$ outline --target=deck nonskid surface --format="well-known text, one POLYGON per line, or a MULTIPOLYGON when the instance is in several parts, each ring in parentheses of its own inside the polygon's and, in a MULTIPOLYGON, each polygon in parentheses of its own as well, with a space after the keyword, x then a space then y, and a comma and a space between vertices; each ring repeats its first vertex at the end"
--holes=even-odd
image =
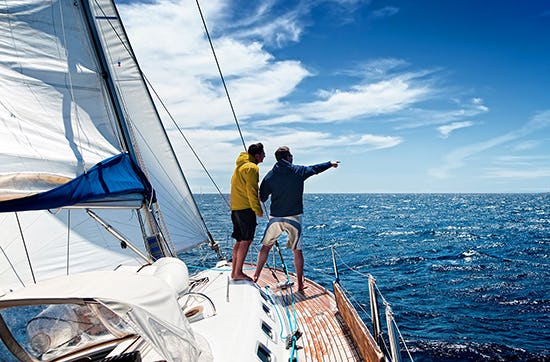
MULTIPOLYGON (((336 308, 336 304, 333 293, 313 281, 306 280, 306 289, 302 292, 297 292, 295 276, 291 274, 290 279, 294 282, 293 291, 294 305, 297 323, 302 334, 301 338, 297 341, 299 361, 362 361, 353 343, 349 332, 336 308)), ((262 273, 257 283, 261 287, 269 286, 272 293, 278 297, 283 304, 291 304, 291 299, 288 292, 278 287, 278 283, 286 280, 286 274, 279 270, 273 270, 277 276, 278 280, 274 278, 270 270, 266 268, 262 273)))

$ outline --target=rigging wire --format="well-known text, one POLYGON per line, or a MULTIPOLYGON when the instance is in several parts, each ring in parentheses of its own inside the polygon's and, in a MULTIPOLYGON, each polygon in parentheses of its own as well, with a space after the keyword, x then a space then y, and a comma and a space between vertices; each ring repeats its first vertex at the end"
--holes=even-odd
POLYGON ((148 85, 165 112, 167 113, 168 117, 176 128, 199 163, 214 186, 218 192, 222 197, 228 207, 230 207, 229 203, 203 162, 191 144, 188 139, 184 134, 181 128, 178 124, 175 119, 170 112, 164 102, 160 97, 156 90, 152 85, 148 78, 142 72, 142 75, 148 85))
POLYGON ((66 274, 69 275, 70 253, 70 240, 71 234, 70 236, 71 226, 71 209, 67 209, 67 240, 66 259, 66 274))
MULTIPOLYGON (((229 202, 227 200, 205 165, 188 139, 185 135, 166 105, 148 78, 142 71, 140 67, 138 67, 138 71, 145 81, 150 90, 166 113, 168 117, 181 136, 208 177, 228 207, 230 208, 229 202)), ((126 43, 110 21, 107 21, 129 55, 137 65, 137 60, 134 53, 128 47, 126 43)), ((241 139, 246 151, 246 146, 244 146, 244 141, 235 113, 233 112, 234 117, 238 127, 241 139)), ((226 89, 226 94, 229 100, 232 111, 233 109, 227 88, 226 89)), ((221 69, 217 66, 225 88, 225 83, 221 74, 221 69)), ((99 10, 105 15, 102 7, 98 3, 99 10)), ((217 64, 217 59, 214 52, 215 59, 217 64)), ((161 161, 156 160, 161 164, 161 161)), ((205 28, 206 30, 206 24, 204 24, 205 28)), ((207 34, 209 39, 211 37, 207 34)), ((200 13, 200 6, 199 11, 200 13)), ((202 12, 201 17, 202 19, 202 12)))
MULTIPOLYGON (((149 80, 138 65, 137 69, 145 81, 151 92, 153 93, 167 115, 180 134, 210 180, 228 207, 230 207, 229 203, 223 194, 204 164, 187 138, 177 123, 160 96, 149 80)), ((108 23, 116 36, 120 41, 120 43, 126 50, 128 54, 134 61, 137 65, 137 60, 132 50, 128 48, 127 44, 109 19, 108 23)), ((107 17, 102 7, 96 2, 97 5, 100 11, 107 17)), ((157 159, 157 161, 162 167, 162 162, 157 159)), ((203 224, 206 226, 203 220, 203 224)), ((208 231, 209 236, 210 238, 210 234, 208 231)))
POLYGON ((208 39, 217 67, 228 101, 232 112, 233 117, 241 139, 243 146, 246 152, 246 146, 242 132, 232 103, 221 68, 215 51, 211 37, 209 32, 198 0, 196 0, 197 7, 208 39))
POLYGON ((28 250, 21 225, 19 217, 17 212, 13 213, 15 214, 16 219, 22 240, 30 270, 33 280, 33 281, 36 285, 36 280, 29 254, 28 250))
POLYGON ((17 272, 17 271, 15 268, 15 267, 11 261, 2 247, 0 245, 0 250, 4 256, 4 257, 9 264, 12 270, 19 281, 24 288, 25 286, 25 284, 17 272))

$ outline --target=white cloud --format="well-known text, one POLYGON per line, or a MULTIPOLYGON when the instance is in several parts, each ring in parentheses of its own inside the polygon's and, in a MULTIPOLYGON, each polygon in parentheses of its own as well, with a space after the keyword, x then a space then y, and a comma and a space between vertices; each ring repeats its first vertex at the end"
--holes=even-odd
POLYGON ((469 121, 466 121, 462 122, 454 122, 450 124, 441 126, 436 129, 439 131, 442 138, 448 138, 449 135, 454 131, 458 129, 469 127, 473 125, 473 122, 469 121))
POLYGON ((500 179, 504 178, 513 179, 533 179, 550 177, 550 157, 547 155, 531 155, 517 156, 509 155, 498 157, 493 168, 487 168, 481 177, 486 178, 493 178, 500 179))
POLYGON ((370 15, 374 18, 383 18, 390 17, 397 14, 399 12, 399 8, 392 6, 387 6, 385 7, 380 9, 374 10, 370 15))
POLYGON ((526 156, 504 155, 506 156, 501 156, 496 159, 496 162, 503 165, 508 166, 512 165, 516 166, 520 165, 523 166, 527 165, 530 166, 536 163, 543 162, 547 163, 550 162, 550 157, 547 155, 530 155, 526 156))
MULTIPOLYGON (((207 125, 211 127, 230 125, 234 123, 223 87, 195 5, 189 1, 161 1, 153 4, 121 5, 121 12, 134 47, 145 73, 155 86, 177 120, 185 123, 185 127, 195 127, 207 125)), ((256 41, 237 40, 230 32, 223 37, 213 39, 216 51, 238 118, 243 121, 253 115, 270 113, 282 108, 280 100, 290 94, 302 80, 311 74, 297 60, 278 61, 256 41)), ((223 2, 209 2, 203 12, 208 14, 207 19, 218 19, 222 16, 218 13, 225 9, 223 2)))
POLYGON ((461 147, 448 154, 445 158, 446 163, 442 167, 430 169, 428 173, 434 177, 442 179, 451 177, 451 171, 463 167, 467 159, 477 154, 518 139, 545 128, 550 127, 550 110, 538 113, 533 117, 522 127, 514 131, 489 139, 485 141, 461 147))
MULTIPOLYGON (((463 103, 459 100, 455 100, 455 102, 459 108, 457 109, 450 109, 445 108, 437 110, 418 108, 412 109, 408 109, 406 114, 399 115, 396 120, 399 124, 394 128, 399 130, 417 128, 448 123, 458 123, 467 122, 462 120, 466 118, 472 118, 489 111, 488 107, 482 104, 482 98, 475 98, 463 103)), ((430 96, 434 96, 433 92, 430 96)))
POLYGON ((489 110, 489 108, 488 107, 484 105, 484 102, 482 98, 477 97, 471 99, 471 103, 474 107, 476 109, 480 111, 481 112, 488 112, 489 110))
MULTIPOLYGON (((318 90, 316 99, 298 104, 283 101, 293 94, 305 78, 315 76, 297 60, 279 60, 274 58, 252 34, 253 30, 278 21, 268 18, 273 4, 268 2, 255 8, 253 15, 260 17, 262 21, 242 15, 239 22, 249 32, 247 37, 235 23, 219 38, 213 39, 218 59, 222 68, 237 117, 242 122, 263 119, 257 125, 269 125, 285 123, 313 122, 318 123, 345 122, 354 119, 394 113, 405 109, 430 97, 435 91, 426 77, 430 72, 395 72, 398 68, 406 65, 405 61, 394 59, 384 59, 367 63, 356 83, 342 88, 318 90)), ((121 5, 121 11, 136 52, 144 70, 177 120, 187 127, 211 127, 232 126, 234 122, 196 7, 191 1, 161 1, 151 4, 121 5)), ((221 1, 206 3, 203 9, 207 21, 212 19, 214 23, 209 26, 216 28, 217 22, 230 20, 222 14, 227 10, 227 4, 221 1)), ((304 26, 292 19, 309 8, 303 4, 286 12, 288 20, 296 26, 304 26)), ((338 5, 343 7, 356 6, 356 1, 338 5)))
MULTIPOLYGON (((339 149, 355 148, 359 152, 391 148, 403 143, 403 139, 377 127, 368 132, 358 131, 356 126, 369 122, 393 122, 394 131, 437 125, 441 136, 445 138, 458 129, 472 126, 475 122, 467 120, 490 111, 483 99, 478 97, 452 103, 448 98, 453 91, 438 86, 439 69, 412 69, 406 60, 391 58, 366 61, 351 71, 348 63, 343 68, 316 73, 298 59, 278 59, 269 49, 273 46, 281 47, 291 42, 299 42, 307 25, 304 16, 313 7, 322 5, 300 1, 292 8, 273 15, 275 1, 266 1, 250 6, 252 13, 229 13, 228 1, 209 1, 202 4, 233 104, 247 142, 263 141, 269 151, 285 143, 305 153, 313 149, 320 152, 335 152, 339 149), (312 83, 321 84, 317 89, 305 88, 312 83), (338 82, 331 82, 331 77, 338 77, 338 82), (301 96, 299 101, 292 97, 297 94, 301 96), (338 84, 331 88, 325 84, 338 84)), ((156 2, 120 6, 131 41, 143 68, 193 145, 199 146, 198 153, 208 166, 221 173, 224 180, 231 171, 234 159, 242 146, 194 1, 188 0, 160 0, 156 2)), ((444 178, 476 154, 512 141, 517 141, 534 130, 547 126, 545 112, 534 117, 523 129, 460 148, 447 155, 445 165, 430 172, 444 178)), ((175 147, 193 176, 198 167, 181 139, 175 147)), ((329 3, 349 10, 359 3, 355 0, 329 3)), ((399 9, 389 7, 378 13, 382 16, 393 16, 399 9)), ((527 147, 528 142, 515 147, 527 147)))
POLYGON ((375 82, 354 85, 347 89, 319 90, 317 99, 307 103, 293 105, 291 114, 284 108, 285 114, 276 116, 259 122, 260 125, 269 125, 295 123, 322 123, 347 122, 359 118, 371 117, 395 113, 403 110, 413 104, 420 102, 429 97, 434 91, 429 85, 415 79, 421 75, 406 73, 375 82))
MULTIPOLYGON (((263 142, 267 156, 265 162, 271 164, 274 160, 273 153, 279 146, 286 145, 292 148, 293 152, 303 157, 312 157, 318 159, 333 159, 339 157, 339 148, 357 148, 364 152, 394 147, 402 143, 402 139, 398 137, 366 134, 347 134, 336 136, 325 132, 301 130, 286 127, 278 128, 267 134, 261 131, 255 132, 246 131, 243 136, 251 142, 263 142)), ((236 156, 244 149, 236 131, 231 130, 217 131, 201 129, 189 132, 186 136, 198 155, 209 171, 221 175, 219 179, 224 180, 230 177, 236 156)), ((178 157, 186 173, 193 177, 200 178, 203 173, 200 165, 193 154, 186 146, 180 137, 172 137, 177 141, 174 145, 175 149, 179 149, 178 157)))
POLYGON ((520 170, 504 169, 491 169, 486 172, 482 177, 487 178, 503 178, 524 179, 528 179, 543 178, 550 177, 550 167, 545 169, 524 169, 520 170))
POLYGON ((303 29, 299 22, 299 17, 300 13, 296 11, 291 11, 274 18, 268 18, 269 14, 268 7, 262 6, 259 10, 256 16, 249 17, 246 19, 253 19, 253 22, 249 22, 246 27, 237 31, 234 35, 238 38, 245 39, 258 38, 267 44, 278 47, 282 46, 289 42, 296 42, 300 39, 303 29))
POLYGON ((387 78, 389 74, 393 71, 404 68, 409 65, 406 61, 402 59, 390 58, 379 58, 381 59, 372 60, 360 65, 357 69, 351 70, 347 70, 342 73, 356 76, 360 76, 366 79, 383 79, 387 78))
POLYGON ((322 99, 303 106, 302 109, 305 115, 309 116, 311 120, 324 122, 339 121, 344 121, 352 118, 392 113, 399 111, 414 103, 421 101, 433 91, 426 85, 414 83, 414 76, 411 77, 402 75, 378 82, 359 85, 354 86, 348 90, 334 90, 324 91, 320 93, 322 99))
MULTIPOLYGON (((218 79, 218 73, 195 6, 184 1, 162 1, 152 4, 120 5, 137 54, 145 70, 154 83, 162 86, 162 96, 177 107, 177 113, 186 114, 186 122, 197 125, 207 120, 215 125, 228 124, 232 119, 223 116, 227 111, 225 95, 218 79), (195 106, 207 103, 208 107, 195 106)), ((217 54, 239 117, 247 118, 255 113, 262 114, 271 113, 275 118, 286 112, 286 106, 279 101, 290 95, 305 78, 313 75, 297 60, 278 61, 264 49, 253 34, 283 21, 269 18, 271 3, 257 7, 255 14, 263 20, 249 20, 248 16, 240 20, 246 30, 246 35, 233 23, 233 32, 224 32, 224 37, 213 39, 217 54)), ((394 59, 384 59, 368 63, 364 77, 378 75, 379 82, 364 82, 341 89, 329 89, 319 92, 319 99, 308 104, 298 105, 297 121, 304 118, 308 121, 333 122, 351 118, 396 112, 424 99, 433 91, 421 78, 426 74, 421 72, 413 73, 387 74, 392 70, 407 63, 394 59)), ((208 19, 218 20, 224 17, 218 13, 225 11, 227 6, 222 2, 210 2, 204 11, 208 19)), ((295 28, 304 26, 293 20, 306 9, 291 10, 283 15, 285 21, 293 24, 285 28, 295 28)), ((354 6, 354 2, 341 6, 354 6)), ((299 34, 300 30, 294 30, 293 34, 299 34)))
POLYGON ((540 145, 541 141, 537 140, 527 140, 525 141, 519 142, 515 145, 512 148, 513 151, 526 151, 534 149, 538 146, 540 145))

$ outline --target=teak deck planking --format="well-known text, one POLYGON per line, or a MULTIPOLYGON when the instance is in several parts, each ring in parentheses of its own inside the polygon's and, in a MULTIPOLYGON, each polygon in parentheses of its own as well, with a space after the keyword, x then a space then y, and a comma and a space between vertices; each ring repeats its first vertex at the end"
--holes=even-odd
MULTIPOLYGON (((350 332, 337 308, 336 301, 333 293, 315 282, 306 279, 307 288, 302 292, 298 292, 295 276, 291 273, 290 277, 293 284, 294 305, 296 312, 297 323, 302 334, 301 338, 297 340, 298 356, 298 361, 363 361, 350 332)), ((267 267, 262 273, 257 283, 261 287, 269 286, 271 290, 279 299, 282 304, 286 303, 284 296, 286 292, 277 287, 278 282, 267 267)), ((280 281, 287 281, 284 271, 273 269, 280 281)))

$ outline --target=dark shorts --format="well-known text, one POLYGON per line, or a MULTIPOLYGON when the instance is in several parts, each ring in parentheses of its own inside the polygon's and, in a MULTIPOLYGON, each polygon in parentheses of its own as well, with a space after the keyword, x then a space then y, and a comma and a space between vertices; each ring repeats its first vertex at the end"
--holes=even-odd
POLYGON ((233 226, 233 230, 232 237, 236 239, 236 241, 241 241, 245 240, 249 241, 253 240, 257 224, 256 219, 256 215, 252 209, 246 209, 242 210, 232 210, 231 215, 233 226))

